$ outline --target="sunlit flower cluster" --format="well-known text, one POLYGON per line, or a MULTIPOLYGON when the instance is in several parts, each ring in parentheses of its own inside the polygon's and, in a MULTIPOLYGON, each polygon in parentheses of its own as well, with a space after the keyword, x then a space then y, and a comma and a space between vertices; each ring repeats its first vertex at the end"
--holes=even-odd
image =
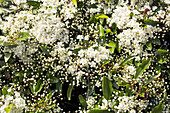
MULTIPOLYGON (((12 2, 8 1, 0 1, 0 35, 0 88, 2 88, 0 99, 0 113, 11 113, 34 112, 52 112, 56 113, 63 112, 73 112, 87 113, 94 110, 109 111, 119 113, 125 112, 136 113, 148 112, 157 110, 157 106, 164 104, 166 100, 166 93, 169 88, 167 81, 169 72, 169 42, 170 10, 169 1, 165 0, 161 0, 155 3, 151 0, 115 0, 89 0, 35 0, 31 1, 27 0, 12 0, 12 2)), ((166 105, 161 110, 165 109, 166 105)))

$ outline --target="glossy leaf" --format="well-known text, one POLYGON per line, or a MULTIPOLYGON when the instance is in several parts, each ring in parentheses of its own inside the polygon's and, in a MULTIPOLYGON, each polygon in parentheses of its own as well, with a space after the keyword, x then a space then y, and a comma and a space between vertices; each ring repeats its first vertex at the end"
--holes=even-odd
POLYGON ((111 29, 106 29, 106 33, 112 33, 111 29))
POLYGON ((136 56, 129 56, 119 65, 121 66, 125 64, 130 60, 136 56))
POLYGON ((108 44, 105 44, 109 47, 115 47, 117 45, 112 41, 108 44))
POLYGON ((129 83, 124 82, 121 82, 117 85, 121 86, 125 86, 129 83))
POLYGON ((115 80, 114 80, 113 85, 117 90, 119 87, 119 86, 115 80))
POLYGON ((112 26, 113 33, 117 33, 117 24, 115 23, 113 23, 112 26))
POLYGON ((35 95, 35 84, 33 83, 34 84, 30 85, 31 92, 35 95))
POLYGON ((53 96, 53 93, 51 92, 44 98, 49 99, 53 96))
POLYGON ((160 23, 157 21, 155 21, 151 19, 147 19, 143 21, 145 22, 144 23, 148 25, 156 26, 156 25, 160 23))
POLYGON ((130 17, 131 18, 132 18, 134 14, 132 11, 129 15, 130 17))
POLYGON ((157 50, 159 54, 165 54, 169 53, 167 50, 159 49, 157 50))
POLYGON ((6 96, 8 94, 7 89, 6 85, 5 87, 4 85, 2 92, 3 95, 6 96))
POLYGON ((10 113, 12 109, 13 105, 14 104, 10 104, 7 108, 3 109, 7 112, 5 113, 10 113))
POLYGON ((99 34, 100 36, 104 36, 104 30, 102 25, 99 25, 99 34))
POLYGON ((43 46, 40 47, 40 48, 45 54, 49 56, 50 55, 48 51, 47 52, 48 48, 49 47, 43 46))
POLYGON ((110 61, 110 60, 103 60, 103 62, 102 66, 106 65, 111 62, 110 61))
POLYGON ((157 38, 155 39, 153 39, 151 40, 153 44, 161 45, 161 43, 159 39, 157 38))
POLYGON ((149 50, 152 50, 152 46, 151 42, 147 42, 146 45, 149 50))
POLYGON ((31 0, 27 1, 28 6, 29 5, 34 7, 31 9, 38 9, 40 6, 40 2, 35 1, 31 0))
POLYGON ((103 18, 108 19, 109 17, 107 15, 103 14, 99 14, 95 16, 97 17, 95 18, 103 18))
POLYGON ((144 60, 136 70, 135 79, 137 79, 144 71, 145 70, 148 68, 151 61, 149 58, 148 60, 144 60))
POLYGON ((160 76, 162 74, 158 74, 158 75, 152 77, 147 80, 145 84, 146 85, 154 80, 160 76))
POLYGON ((151 113, 162 113, 163 107, 163 103, 161 102, 160 101, 159 105, 158 105, 152 109, 151 113))
POLYGON ((112 53, 114 53, 116 46, 116 42, 115 44, 112 40, 109 44, 105 44, 109 47, 112 47, 110 48, 109 48, 112 53))
POLYGON ((37 93, 41 91, 44 85, 43 80, 41 80, 39 79, 36 86, 35 87, 35 93, 36 95, 39 94, 37 93))
POLYGON ((79 100, 82 105, 82 106, 87 107, 87 104, 85 100, 82 95, 79 95, 79 100))
POLYGON ((113 90, 111 81, 106 77, 103 77, 102 87, 104 98, 107 100, 109 100, 111 95, 112 95, 112 92, 113 90))
POLYGON ((56 90, 60 93, 58 94, 62 94, 62 82, 60 80, 57 84, 56 82, 56 90))
POLYGON ((95 23, 95 19, 96 21, 95 16, 96 15, 92 15, 89 21, 89 24, 95 23))
POLYGON ((116 48, 119 54, 120 52, 121 54, 121 46, 118 41, 117 39, 116 44, 116 48))
POLYGON ((72 1, 77 8, 77 0, 72 0, 72 1))
POLYGON ((71 95, 73 87, 73 84, 72 84, 70 85, 69 86, 67 92, 67 96, 68 100, 71 100, 71 95))
POLYGON ((23 33, 20 33, 18 40, 24 40, 28 38, 29 36, 30 38, 30 34, 26 32, 21 32, 23 33))

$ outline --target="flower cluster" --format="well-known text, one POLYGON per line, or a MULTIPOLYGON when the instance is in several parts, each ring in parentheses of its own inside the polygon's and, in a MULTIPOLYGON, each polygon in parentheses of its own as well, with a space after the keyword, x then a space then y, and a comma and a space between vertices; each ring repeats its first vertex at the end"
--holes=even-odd
MULTIPOLYGON (((1 100, 0 105, 0 113, 5 113, 9 110, 7 108, 9 107, 11 109, 11 113, 21 113, 24 111, 22 110, 26 108, 26 104, 24 99, 19 95, 21 94, 15 91, 14 93, 15 95, 14 96, 8 95, 2 95, 0 99, 1 100)), ((10 93, 10 91, 11 89, 6 90, 9 91, 8 93, 10 93)))
POLYGON ((167 98, 168 82, 168 77, 170 73, 169 68, 169 44, 170 10, 169 1, 165 0, 159 0, 155 2, 151 0, 90 0, 11 0, 5 1, 1 0, 0 5, 0 89, 2 87, 0 107, 0 112, 4 113, 9 112, 13 113, 32 112, 85 112, 128 112, 132 113, 156 111, 160 108, 164 110, 167 106, 162 107, 167 98), (7 87, 11 87, 11 91, 7 90, 7 87))

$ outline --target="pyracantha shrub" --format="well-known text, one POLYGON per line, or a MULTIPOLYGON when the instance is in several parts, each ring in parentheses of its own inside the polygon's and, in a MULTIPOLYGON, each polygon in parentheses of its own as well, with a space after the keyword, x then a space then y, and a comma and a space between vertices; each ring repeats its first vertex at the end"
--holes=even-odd
POLYGON ((170 62, 169 46, 170 42, 170 0, 77 0, 0 0, 0 90, 0 113, 55 113, 73 112, 82 113, 145 113, 150 112, 155 113, 168 112, 168 104, 169 100, 168 96, 169 89, 168 82, 170 74, 170 70, 169 66, 170 62))

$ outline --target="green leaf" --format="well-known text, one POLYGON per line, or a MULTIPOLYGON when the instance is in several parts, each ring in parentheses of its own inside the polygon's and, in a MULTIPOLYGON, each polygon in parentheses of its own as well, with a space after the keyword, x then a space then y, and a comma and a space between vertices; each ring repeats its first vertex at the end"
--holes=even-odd
POLYGON ((28 38, 29 36, 30 38, 30 34, 26 32, 23 32, 19 34, 18 40, 24 40, 28 38))
POLYGON ((132 18, 134 14, 132 11, 129 15, 130 17, 131 18, 132 18))
POLYGON ((52 108, 56 106, 56 104, 51 104, 53 105, 46 105, 47 108, 52 108))
POLYGON ((113 113, 115 112, 111 112, 107 110, 99 109, 93 109, 88 112, 90 113, 113 113))
POLYGON ((145 22, 144 23, 148 25, 156 26, 156 25, 160 23, 158 21, 154 21, 151 19, 147 19, 143 21, 145 22))
POLYGON ((89 21, 89 24, 95 23, 96 19, 95 20, 95 15, 92 15, 92 16, 89 21))
POLYGON ((10 104, 7 108, 3 109, 7 112, 5 113, 10 113, 13 106, 13 104, 10 104))
POLYGON ((72 0, 72 1, 77 8, 77 0, 72 0))
POLYGON ((139 94, 140 97, 145 97, 145 95, 140 93, 139 94))
POLYGON ((87 107, 87 104, 85 100, 82 95, 79 95, 79 100, 81 104, 85 107, 87 107))
POLYGON ((125 64, 130 60, 136 56, 129 56, 119 65, 121 66, 125 64))
POLYGON ((8 94, 7 88, 8 87, 4 86, 2 92, 2 93, 6 98, 7 93, 8 94))
POLYGON ((106 64, 110 63, 110 60, 103 60, 103 62, 102 66, 106 65, 106 64))
POLYGON ((109 47, 115 47, 117 45, 112 41, 108 44, 105 44, 109 47))
POLYGON ((152 50, 152 46, 151 42, 147 42, 146 45, 148 49, 148 50, 152 50))
POLYGON ((162 100, 164 103, 166 101, 167 97, 167 91, 166 93, 165 91, 164 96, 162 100))
POLYGON ((30 88, 32 93, 35 95, 35 84, 33 83, 34 84, 30 84, 30 88))
POLYGON ((148 68, 151 61, 149 58, 148 60, 144 60, 136 70, 135 79, 137 79, 144 71, 145 70, 148 68))
POLYGON ((103 14, 99 13, 101 14, 97 14, 96 17, 97 19, 100 18, 108 19, 109 17, 107 15, 103 14))
POLYGON ((158 71, 159 74, 161 71, 161 67, 157 65, 152 66, 154 67, 156 71, 158 71))
POLYGON ((121 82, 117 85, 121 86, 125 86, 129 83, 125 82, 121 82))
POLYGON ((117 89, 119 89, 119 86, 115 80, 113 82, 113 86, 117 89))
POLYGON ((139 92, 140 94, 146 91, 147 89, 146 85, 145 87, 144 85, 139 92))
POLYGON ((70 85, 69 86, 67 92, 67 96, 68 100, 71 100, 71 95, 73 87, 73 84, 72 84, 70 85))
POLYGON ((9 62, 8 61, 11 56, 11 53, 4 53, 5 55, 4 56, 5 62, 9 62))
POLYGON ((136 56, 129 56, 119 65, 121 66, 125 64, 130 60, 136 56))
POLYGON ((160 101, 159 105, 158 105, 152 109, 151 113, 162 113, 163 107, 163 103, 161 102, 160 101))
POLYGON ((102 25, 99 25, 98 29, 99 27, 99 35, 103 37, 104 35, 105 37, 104 32, 104 30, 102 25))
POLYGON ((106 33, 109 34, 107 33, 112 33, 111 29, 106 29, 106 33))
POLYGON ((53 93, 51 91, 45 98, 48 100, 53 96, 53 93))
POLYGON ((118 41, 117 39, 116 44, 116 48, 119 54, 121 51, 121 46, 118 41))
POLYGON ((152 77, 147 80, 145 84, 146 85, 154 80, 160 76, 162 74, 158 74, 158 75, 152 77))
POLYGON ((46 50, 50 49, 46 46, 41 46, 40 48, 45 54, 49 56, 50 55, 48 51, 46 50))
POLYGON ((43 80, 39 79, 36 86, 35 87, 35 95, 39 94, 37 93, 41 91, 44 85, 43 80))
POLYGON ((125 93, 126 91, 126 96, 131 96, 132 94, 132 90, 130 84, 127 84, 126 86, 125 93))
POLYGON ((162 55, 165 54, 170 53, 166 50, 160 49, 156 50, 158 51, 158 53, 162 55))
POLYGON ((106 44, 106 46, 111 47, 110 50, 113 54, 116 47, 116 42, 115 44, 112 40, 109 44, 106 44))
POLYGON ((62 82, 60 80, 57 84, 56 82, 56 89, 57 89, 59 94, 62 94, 62 82))
POLYGON ((40 6, 40 2, 35 1, 31 0, 27 1, 26 3, 29 5, 34 7, 31 9, 38 9, 40 6))
POLYGON ((112 92, 113 90, 111 81, 106 77, 103 77, 102 87, 104 98, 107 100, 109 100, 111 95, 112 95, 112 92))
POLYGON ((161 43, 159 39, 157 38, 155 39, 153 39, 151 40, 153 44, 161 45, 161 43))
POLYGON ((4 42, 3 46, 4 44, 4 46, 8 46, 8 48, 13 48, 18 46, 19 45, 14 42, 12 43, 8 42, 4 42))
POLYGON ((113 23, 112 26, 113 33, 117 33, 117 24, 115 23, 113 23))
POLYGON ((157 62, 163 64, 161 63, 166 63, 166 60, 164 60, 163 54, 158 54, 157 57, 157 62))

